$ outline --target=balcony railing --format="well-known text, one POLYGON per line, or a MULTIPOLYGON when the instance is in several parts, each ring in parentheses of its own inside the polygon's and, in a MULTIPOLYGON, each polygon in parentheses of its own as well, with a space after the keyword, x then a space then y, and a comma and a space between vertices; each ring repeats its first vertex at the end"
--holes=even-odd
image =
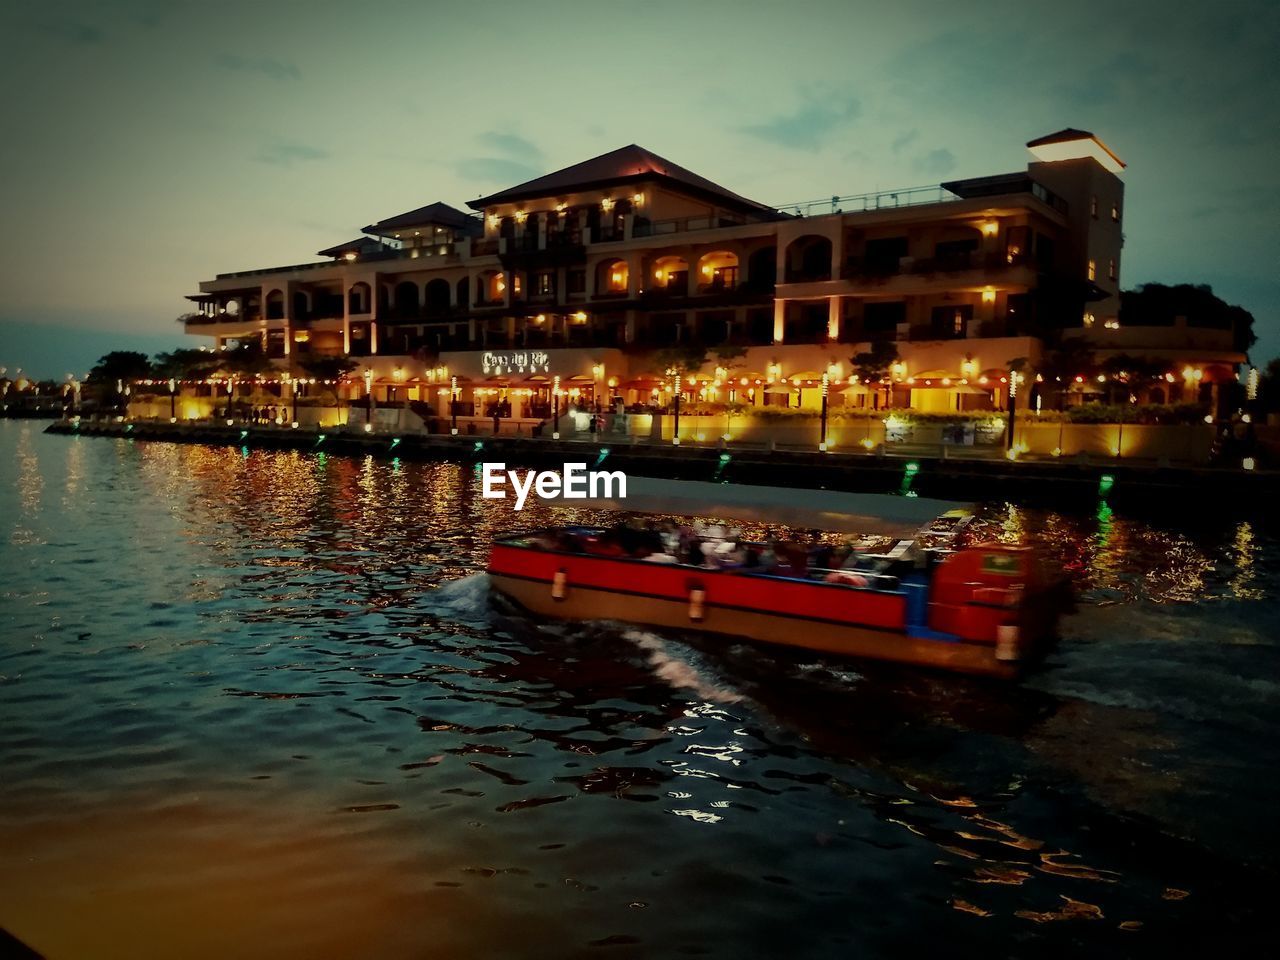
POLYGON ((889 277, 904 274, 923 276, 958 273, 974 270, 995 272, 1029 264, 1029 258, 1022 254, 976 252, 957 254, 928 258, 865 258, 851 257, 847 259, 842 274, 843 279, 885 279, 889 277))
POLYGON ((715 216, 702 216, 654 221, 639 221, 633 225, 632 237, 643 237, 667 235, 680 233, 740 226, 752 222, 743 217, 727 215, 715 216))
POLYGON ((780 213, 799 217, 818 216, 842 212, 861 212, 957 201, 960 197, 939 185, 904 188, 842 197, 833 196, 819 200, 803 201, 784 205, 774 208, 780 213))

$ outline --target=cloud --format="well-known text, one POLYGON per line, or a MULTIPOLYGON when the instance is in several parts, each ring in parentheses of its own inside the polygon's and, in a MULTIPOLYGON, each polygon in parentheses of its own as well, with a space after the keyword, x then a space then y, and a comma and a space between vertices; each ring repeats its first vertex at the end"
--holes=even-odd
POLYGON ((891 145, 891 149, 894 154, 898 154, 906 147, 918 139, 919 131, 914 128, 901 134, 892 141, 891 145))
POLYGON ((807 93, 802 96, 804 103, 792 113, 779 115, 764 123, 741 127, 740 131, 756 138, 793 148, 816 151, 838 128, 860 115, 860 104, 856 98, 807 93))
POLYGON ((521 183, 540 176, 545 170, 517 160, 494 157, 479 157, 461 160, 456 166, 457 174, 464 179, 487 182, 496 182, 505 185, 521 183))
POLYGON ((64 20, 55 22, 42 22, 34 25, 36 29, 64 42, 73 45, 94 45, 103 43, 106 38, 105 32, 99 27, 93 24, 79 21, 64 20))
POLYGON ((520 183, 537 177, 546 172, 543 162, 543 152, 536 144, 516 134, 503 131, 486 131, 476 137, 477 142, 501 155, 468 158, 459 162, 456 167, 459 176, 471 180, 500 183, 504 185, 520 183))
POLYGON ((934 176, 941 176, 950 172, 956 167, 957 161, 955 155, 947 148, 936 148, 914 159, 912 166, 918 173, 934 176))
POLYGON ((260 73, 276 80, 297 80, 301 78, 301 72, 295 64, 270 58, 246 58, 231 54, 220 54, 215 61, 222 68, 238 72, 260 73))
POLYGON ((261 146, 254 159, 258 162, 285 167, 293 166, 296 162, 313 161, 327 159, 330 155, 326 150, 303 144, 287 143, 275 143, 261 146))
POLYGON ((530 160, 537 160, 542 158, 542 151, 534 144, 528 140, 515 134, 496 131, 486 131, 476 138, 482 143, 509 157, 522 158, 530 160))

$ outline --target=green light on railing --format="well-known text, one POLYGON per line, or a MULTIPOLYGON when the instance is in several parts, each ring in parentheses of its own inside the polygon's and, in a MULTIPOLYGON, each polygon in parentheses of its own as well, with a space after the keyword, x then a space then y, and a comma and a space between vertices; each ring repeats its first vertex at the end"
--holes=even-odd
POLYGON ((247 458, 250 452, 248 446, 241 446, 242 457, 247 458))
POLYGON ((918 462, 913 461, 906 463, 904 470, 907 475, 914 475, 919 472, 920 466, 918 462))
POLYGON ((1105 474, 1100 477, 1098 488, 1098 493, 1099 497, 1104 497, 1108 495, 1114 487, 1115 481, 1114 475, 1109 474, 1105 474))
POLYGON ((393 450, 401 442, 401 438, 396 437, 391 440, 390 446, 393 450))
POLYGON ((721 464, 728 463, 731 459, 731 455, 728 453, 721 453, 719 456, 719 460, 721 464))
POLYGON ((243 440, 248 436, 249 432, 248 430, 241 430, 240 434, 240 438, 243 440))
POLYGON ((599 467, 609 455, 610 451, 609 447, 601 447, 595 466, 599 467))
POLYGON ((133 424, 128 424, 125 428, 126 433, 127 432, 131 432, 133 430, 134 426, 133 424))
POLYGON ((319 434, 317 437, 316 444, 317 446, 325 441, 327 435, 323 434, 319 434))
POLYGON ((476 441, 474 447, 474 451, 477 452, 481 451, 483 448, 483 441, 476 441))

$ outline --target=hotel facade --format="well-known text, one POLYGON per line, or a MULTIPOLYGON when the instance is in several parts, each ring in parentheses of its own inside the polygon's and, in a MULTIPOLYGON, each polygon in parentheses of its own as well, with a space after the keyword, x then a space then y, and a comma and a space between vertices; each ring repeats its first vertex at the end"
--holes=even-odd
MULTIPOLYGON (((1083 337, 1097 360, 1126 355, 1168 365, 1170 374, 1135 400, 1162 402, 1201 399, 1211 383, 1233 379, 1244 355, 1233 347, 1232 330, 1196 328, 1181 317, 1164 326, 1121 326, 1119 304, 1124 214, 1123 162, 1090 132, 1068 129, 1027 143, 1032 157, 1024 171, 779 208, 752 201, 634 144, 476 200, 468 213, 438 202, 370 224, 357 239, 319 251, 322 261, 221 274, 201 284, 185 329, 222 347, 257 338, 287 381, 305 394, 312 357, 344 356, 359 364, 341 388, 348 398, 412 407, 424 417, 545 419, 556 404, 612 410, 667 407, 678 389, 686 403, 817 408, 825 377, 831 404, 871 410, 889 407, 934 412, 1004 409, 1012 369, 1051 369, 1050 354, 1083 337), (877 349, 896 358, 876 377, 858 376, 853 358, 877 349), (705 360, 695 371, 671 357, 705 360)), ((1102 388, 1084 381, 1060 387, 1058 398, 1078 399, 1102 388)))

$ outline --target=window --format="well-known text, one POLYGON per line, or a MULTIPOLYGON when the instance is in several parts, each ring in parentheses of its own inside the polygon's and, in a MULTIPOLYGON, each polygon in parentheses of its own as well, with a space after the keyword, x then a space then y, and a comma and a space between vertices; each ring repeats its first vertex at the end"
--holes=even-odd
POLYGON ((1120 223, 1120 210, 1117 203, 1113 203, 1111 207, 1111 218, 1113 222, 1120 223))
POLYGON ((867 269, 874 273, 896 273, 900 267, 900 259, 908 255, 908 237, 900 237, 869 239, 865 245, 864 259, 867 269))
POLYGON ((1115 259, 1109 259, 1108 272, 1109 279, 1113 281, 1117 279, 1117 267, 1115 259))
POLYGON ((553 272, 545 271, 536 274, 535 281, 535 293, 539 296, 547 296, 554 295, 555 291, 555 275, 553 272))
POLYGON ((1096 219, 1098 216, 1098 199, 1096 195, 1091 196, 1090 211, 1091 216, 1096 219))
POLYGON ((906 321, 906 304, 903 300, 895 302, 870 302, 865 305, 863 316, 863 328, 868 334, 881 333, 896 333, 899 324, 906 321))
POLYGON ((963 304, 961 305, 944 305, 932 307, 930 317, 929 336, 939 339, 949 339, 962 338, 966 335, 967 327, 973 316, 973 304, 963 304))
POLYGON ((1088 280, 1092 281, 1096 281, 1096 262, 1093 260, 1088 260, 1087 275, 1088 280))
POLYGON ((586 287, 586 274, 584 270, 571 270, 567 272, 566 281, 567 292, 571 294, 580 294, 585 293, 586 287))
POLYGON ((1093 327, 1095 320, 1094 314, 1090 312, 1086 312, 1083 316, 1083 327, 1087 329, 1093 327))

